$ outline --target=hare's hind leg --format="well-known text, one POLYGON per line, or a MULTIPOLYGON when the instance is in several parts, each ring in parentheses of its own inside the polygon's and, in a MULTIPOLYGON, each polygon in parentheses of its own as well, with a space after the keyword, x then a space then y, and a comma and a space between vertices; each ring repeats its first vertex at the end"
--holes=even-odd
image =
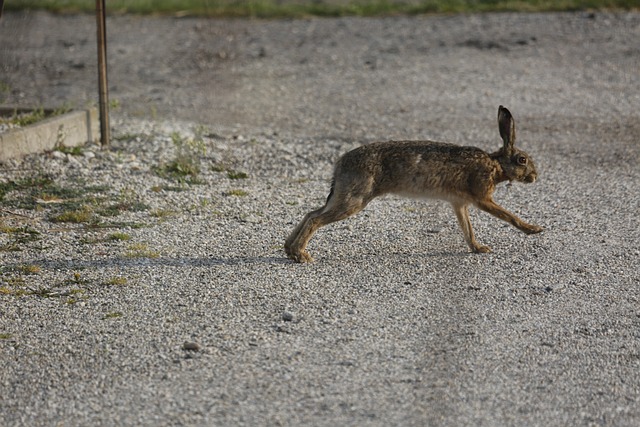
POLYGON ((470 248, 475 253, 486 253, 491 252, 491 249, 487 246, 482 245, 477 242, 475 238, 472 226, 470 221, 468 208, 468 204, 460 203, 452 203, 452 205, 461 228, 466 242, 470 248))
POLYGON ((297 262, 309 262, 313 261, 312 257, 305 251, 306 244, 315 230, 310 232, 310 223, 313 219, 318 217, 324 210, 326 206, 308 213, 305 216, 288 237, 285 242, 285 251, 288 257, 297 262), (301 241, 300 237, 304 234, 307 236, 305 240, 301 241))
POLYGON ((319 228, 328 224, 345 219, 361 211, 371 199, 342 192, 339 188, 334 188, 330 194, 325 205, 321 208, 308 213, 289 236, 286 240, 285 245, 285 251, 290 258, 297 262, 310 262, 314 260, 306 250, 306 246, 313 235, 319 228))

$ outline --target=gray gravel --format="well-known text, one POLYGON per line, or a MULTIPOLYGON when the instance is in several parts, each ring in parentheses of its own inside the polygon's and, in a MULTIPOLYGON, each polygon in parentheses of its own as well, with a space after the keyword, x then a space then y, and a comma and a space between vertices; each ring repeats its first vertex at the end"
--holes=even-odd
MULTIPOLYGON (((106 200, 142 203, 142 209, 123 209, 116 217, 96 216, 111 229, 51 221, 55 198, 42 199, 38 209, 25 209, 15 202, 25 195, 11 191, 1 203, 0 234, 0 368, 1 420, 11 426, 90 425, 427 425, 464 426, 581 425, 634 426, 640 424, 640 283, 639 262, 640 14, 571 14, 519 14, 270 21, 111 17, 108 23, 111 97, 120 105, 113 112, 113 145, 108 151, 89 144, 80 153, 52 152, 0 164, 0 184, 48 174, 60 187, 93 187, 95 208, 106 200), (353 219, 321 229, 309 247, 317 262, 299 266, 284 258, 282 241, 304 213, 325 201, 333 162, 342 151, 379 139, 430 138, 493 149, 500 146, 495 117, 498 104, 507 105, 516 118, 520 146, 534 156, 540 173, 535 185, 500 186, 495 199, 526 220, 547 227, 542 235, 528 236, 484 213, 471 213, 479 241, 494 248, 492 255, 469 254, 450 208, 446 204, 389 197, 378 200, 353 219), (181 141, 200 136, 206 152, 198 158, 200 184, 181 184, 156 172, 177 157, 174 133, 181 141), (247 173, 247 179, 231 179, 228 170, 247 173), (131 240, 113 240, 115 232, 128 235, 131 240)), ((4 101, 21 105, 95 103, 94 17, 6 13, 0 24, 0 80, 4 101)))

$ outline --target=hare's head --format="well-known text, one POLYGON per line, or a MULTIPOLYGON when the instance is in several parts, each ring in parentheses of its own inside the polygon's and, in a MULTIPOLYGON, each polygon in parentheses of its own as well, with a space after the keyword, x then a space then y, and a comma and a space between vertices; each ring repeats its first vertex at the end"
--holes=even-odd
POLYGON ((505 107, 500 106, 498 112, 498 121, 500 134, 504 144, 502 149, 498 152, 497 158, 502 168, 506 178, 510 181, 518 181, 528 183, 533 183, 537 178, 537 174, 535 166, 530 156, 524 151, 515 148, 515 122, 510 112, 505 107))

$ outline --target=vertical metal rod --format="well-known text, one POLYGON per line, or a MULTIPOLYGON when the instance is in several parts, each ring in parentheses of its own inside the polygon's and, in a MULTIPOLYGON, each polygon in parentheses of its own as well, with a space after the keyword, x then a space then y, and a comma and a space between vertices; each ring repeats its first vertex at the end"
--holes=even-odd
POLYGON ((99 99, 100 120, 101 138, 101 144, 104 148, 110 144, 110 127, 109 123, 108 98, 107 67, 106 15, 105 6, 105 0, 96 0, 97 35, 98 53, 99 99))

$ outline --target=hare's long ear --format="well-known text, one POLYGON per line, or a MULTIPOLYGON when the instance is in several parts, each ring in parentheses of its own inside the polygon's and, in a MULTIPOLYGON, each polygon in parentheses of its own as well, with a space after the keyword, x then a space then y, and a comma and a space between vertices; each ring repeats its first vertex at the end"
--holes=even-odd
POLYGON ((514 147, 516 137, 515 134, 515 123, 513 118, 511 114, 508 109, 500 105, 498 111, 498 116, 499 132, 504 144, 504 150, 507 154, 512 152, 514 147))

